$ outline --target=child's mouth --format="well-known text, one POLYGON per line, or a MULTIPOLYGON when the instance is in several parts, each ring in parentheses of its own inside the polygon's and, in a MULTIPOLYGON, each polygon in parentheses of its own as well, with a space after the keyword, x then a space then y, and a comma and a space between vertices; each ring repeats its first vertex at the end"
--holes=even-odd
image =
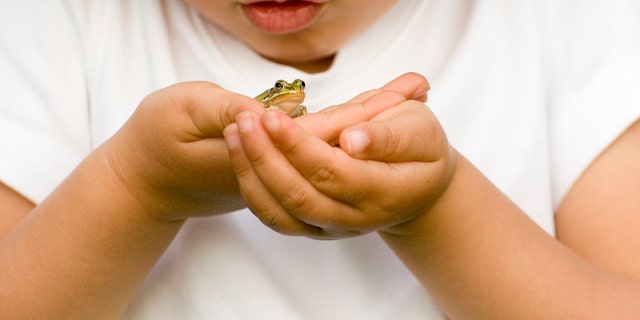
POLYGON ((250 22, 262 31, 269 34, 285 34, 299 31, 307 27, 312 24, 320 13, 323 6, 321 3, 306 1, 260 1, 242 5, 244 13, 250 22))

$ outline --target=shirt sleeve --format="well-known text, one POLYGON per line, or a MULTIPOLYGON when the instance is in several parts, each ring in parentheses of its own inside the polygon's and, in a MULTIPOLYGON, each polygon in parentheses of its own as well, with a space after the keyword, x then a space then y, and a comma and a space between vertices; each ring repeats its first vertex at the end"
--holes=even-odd
POLYGON ((636 1, 617 0, 608 2, 594 1, 575 2, 571 1, 549 1, 543 19, 547 46, 549 97, 549 107, 552 183, 554 202, 556 207, 580 175, 598 155, 640 116, 640 4, 636 1))
POLYGON ((73 169, 90 151, 90 140, 88 119, 89 111, 84 78, 83 43, 82 38, 83 23, 80 17, 82 1, 47 1, 26 0, 22 1, 4 1, 0 6, 0 82, 2 86, 0 93, 0 181, 37 203, 44 199, 73 169))

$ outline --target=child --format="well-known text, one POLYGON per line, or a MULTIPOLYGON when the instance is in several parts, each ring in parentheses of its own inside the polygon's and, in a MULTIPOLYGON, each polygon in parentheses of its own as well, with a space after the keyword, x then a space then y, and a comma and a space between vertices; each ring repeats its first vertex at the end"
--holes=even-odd
POLYGON ((4 318, 216 318, 330 319, 537 318, 634 317, 638 311, 637 209, 640 167, 634 156, 640 134, 636 88, 640 71, 637 8, 633 3, 526 1, 231 1, 182 0, 121 2, 119 1, 23 1, 2 5, 0 68, 5 89, 0 96, 0 203, 0 312, 4 318), (253 97, 280 79, 304 79, 310 114, 292 120, 277 111, 267 111, 253 97), (430 76, 429 109, 423 105, 429 86, 421 74, 430 76))

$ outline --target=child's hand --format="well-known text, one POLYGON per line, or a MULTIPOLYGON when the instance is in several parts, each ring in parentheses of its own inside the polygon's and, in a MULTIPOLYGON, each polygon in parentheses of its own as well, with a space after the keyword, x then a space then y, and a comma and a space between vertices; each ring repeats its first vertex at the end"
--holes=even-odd
POLYGON ((442 129, 432 113, 420 101, 406 99, 414 96, 413 92, 385 91, 370 92, 345 105, 332 108, 327 112, 300 117, 294 121, 278 112, 256 113, 243 111, 237 119, 237 127, 233 124, 225 132, 232 160, 244 199, 249 207, 263 222, 281 233, 322 238, 341 238, 390 228, 408 221, 425 212, 447 186, 454 167, 449 145, 442 129), (348 122, 370 111, 369 121, 348 122), (332 142, 339 142, 339 147, 332 147, 332 142))
POLYGON ((252 98, 225 91, 213 84, 203 82, 179 83, 153 93, 144 99, 131 117, 115 136, 104 145, 111 166, 128 189, 153 215, 161 219, 181 219, 192 216, 219 214, 243 207, 236 180, 228 158, 228 153, 222 133, 223 129, 233 121, 238 113, 249 110, 256 114, 264 113, 263 106, 252 98))

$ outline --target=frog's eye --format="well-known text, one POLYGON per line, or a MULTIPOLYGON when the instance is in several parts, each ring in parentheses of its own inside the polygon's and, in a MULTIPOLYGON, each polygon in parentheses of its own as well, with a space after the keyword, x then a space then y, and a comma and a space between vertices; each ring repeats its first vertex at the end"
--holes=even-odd
POLYGON ((277 89, 280 89, 284 87, 284 81, 280 80, 279 80, 275 83, 274 87, 277 89))
POLYGON ((299 79, 295 79, 293 82, 294 85, 299 87, 303 90, 305 87, 305 82, 303 80, 299 79))

